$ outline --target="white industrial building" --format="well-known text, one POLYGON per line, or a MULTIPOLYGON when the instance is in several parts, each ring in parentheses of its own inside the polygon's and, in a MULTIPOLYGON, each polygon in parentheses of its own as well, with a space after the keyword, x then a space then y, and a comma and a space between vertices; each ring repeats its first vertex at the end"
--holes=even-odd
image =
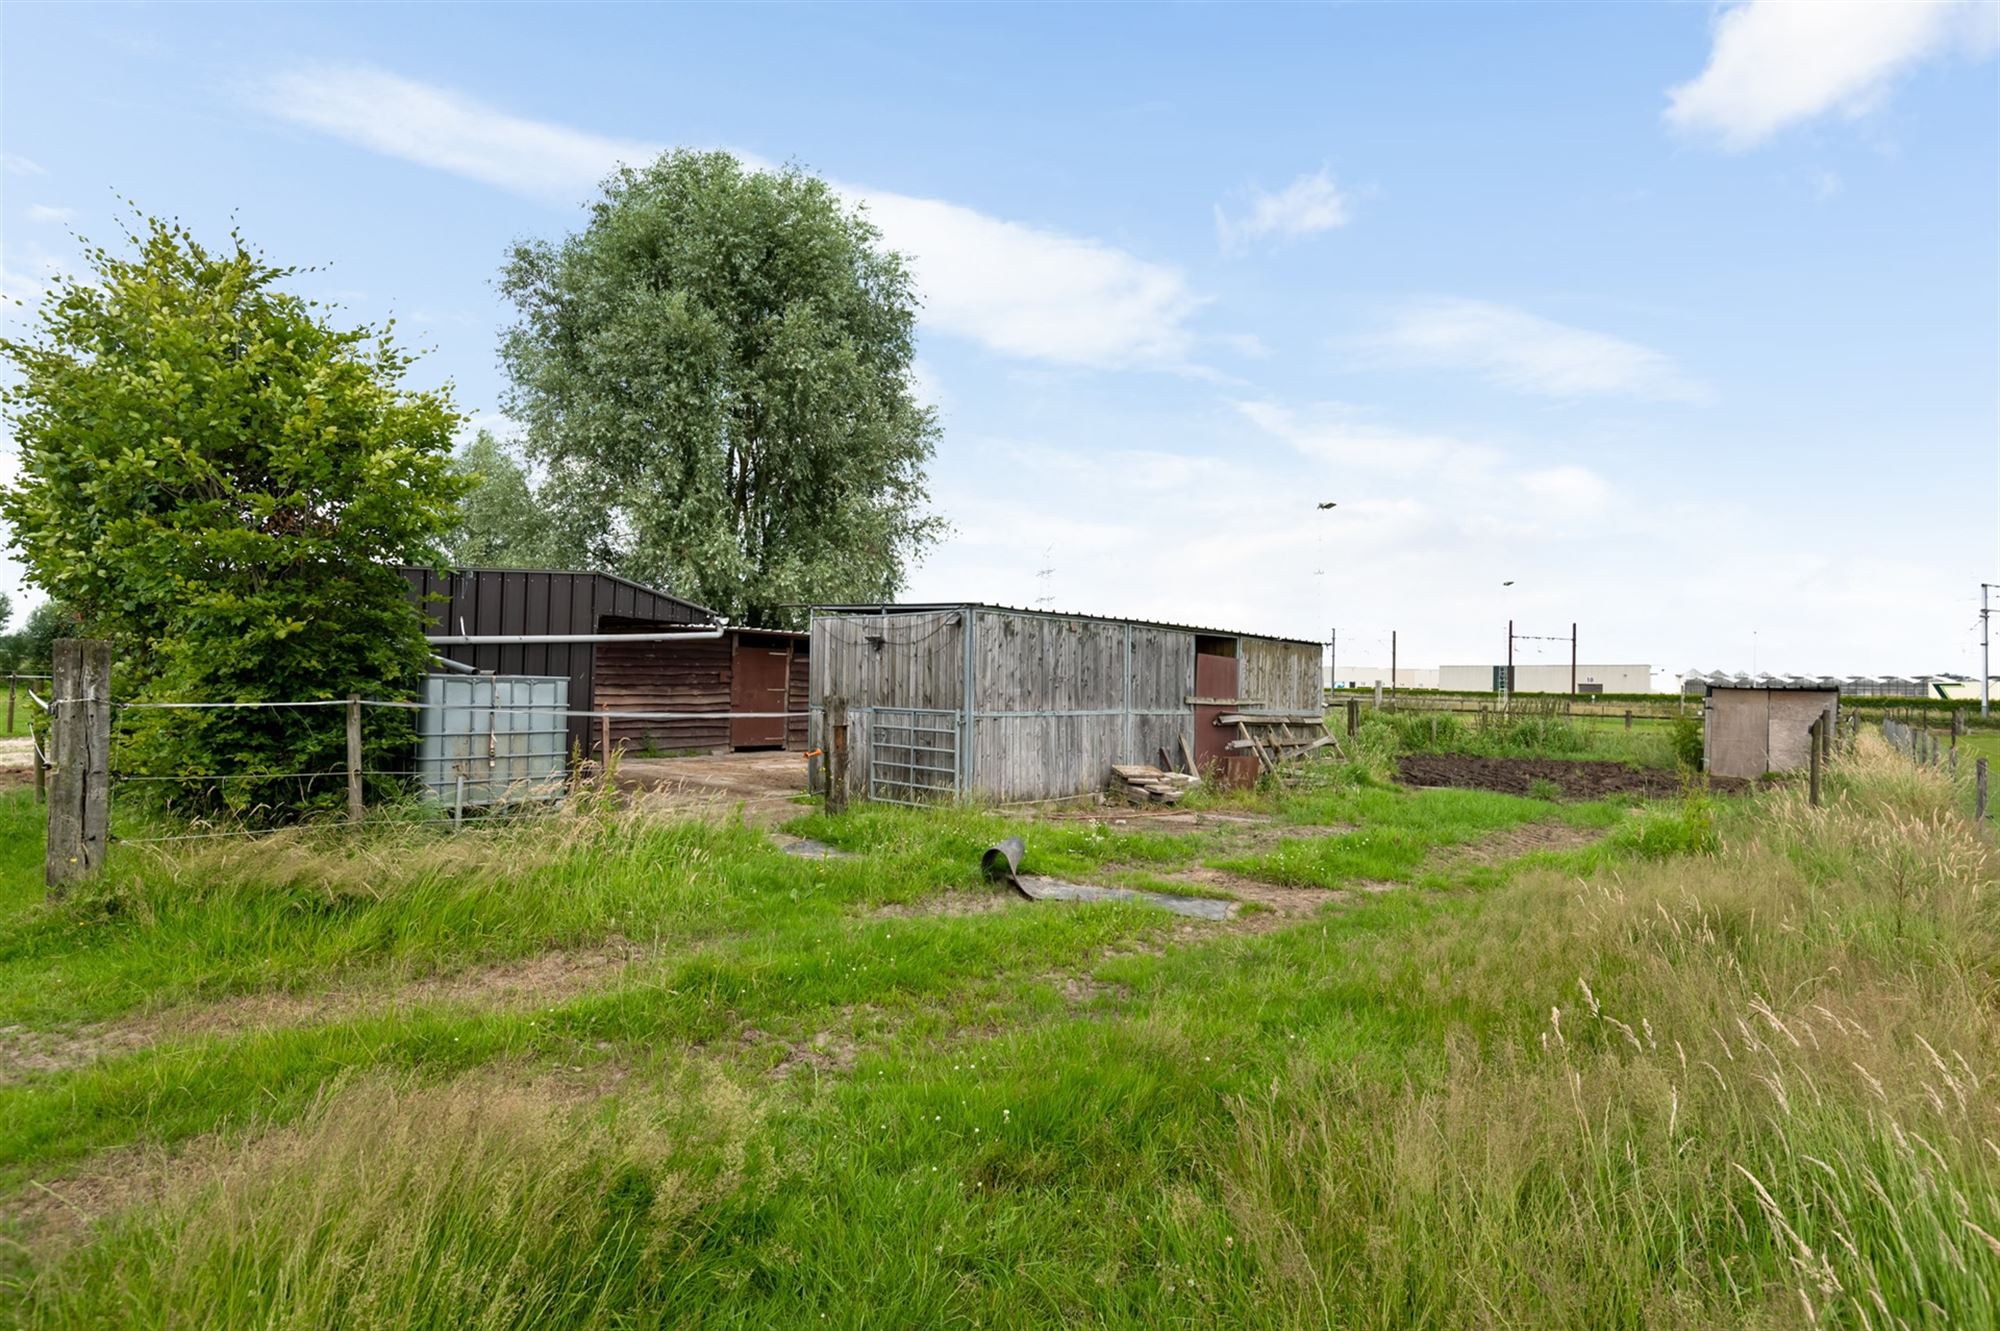
MULTIPOLYGON (((1646 664, 1599 664, 1579 663, 1574 669, 1575 691, 1579 694, 1643 694, 1651 691, 1651 668, 1646 664)), ((1511 692, 1566 694, 1572 690, 1572 668, 1568 662, 1515 665, 1511 692)), ((1437 672, 1440 689, 1454 692, 1501 692, 1506 668, 1501 665, 1443 665, 1437 672)))
MULTIPOLYGON (((1371 690, 1377 686, 1407 690, 1440 690, 1448 692, 1500 692, 1504 667, 1496 665, 1446 665, 1432 668, 1398 666, 1393 673, 1386 667, 1347 664, 1344 660, 1331 669, 1321 668, 1327 688, 1371 690)), ((1578 664, 1574 677, 1578 694, 1614 693, 1646 693, 1651 691, 1651 668, 1645 664, 1578 664)), ((1571 667, 1565 662, 1556 664, 1517 664, 1514 668, 1514 692, 1567 694, 1571 686, 1571 667)))
POLYGON ((1398 667, 1393 672, 1387 667, 1351 665, 1341 661, 1334 669, 1323 669, 1322 674, 1328 688, 1372 690, 1378 683, 1384 688, 1435 690, 1440 688, 1438 668, 1398 667))

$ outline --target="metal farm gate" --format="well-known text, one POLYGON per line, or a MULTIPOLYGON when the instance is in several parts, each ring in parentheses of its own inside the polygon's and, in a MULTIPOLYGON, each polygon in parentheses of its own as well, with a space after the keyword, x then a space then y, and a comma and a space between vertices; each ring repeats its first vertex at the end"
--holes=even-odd
POLYGON ((956 710, 877 708, 868 709, 867 796, 870 800, 907 805, 924 805, 950 801, 959 794, 959 740, 963 720, 956 710))

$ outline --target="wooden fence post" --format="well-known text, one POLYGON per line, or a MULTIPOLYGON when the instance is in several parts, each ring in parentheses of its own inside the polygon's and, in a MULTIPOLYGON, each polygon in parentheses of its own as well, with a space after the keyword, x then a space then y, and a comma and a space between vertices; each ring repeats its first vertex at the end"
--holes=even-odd
POLYGON ((360 822, 363 816, 362 753, 362 730, 361 701, 358 695, 351 695, 347 701, 346 724, 346 772, 348 816, 350 822, 360 822))
POLYGON ((1629 731, 1633 728, 1634 716, 1632 709, 1627 708, 1624 712, 1624 730, 1629 731))
POLYGON ((101 640, 62 639, 55 642, 52 693, 51 756, 54 768, 49 797, 44 880, 51 900, 62 898, 71 882, 95 876, 102 868, 108 832, 108 752, 110 728, 109 682, 112 644, 101 640))
POLYGON ((6 732, 9 736, 13 735, 15 720, 17 675, 10 673, 8 677, 7 718, 7 728, 6 732))
POLYGON ((825 806, 828 813, 845 813, 848 803, 849 724, 847 704, 843 698, 834 697, 827 700, 826 707, 828 774, 825 806))
POLYGON ((1360 701, 1354 698, 1348 698, 1346 702, 1346 732, 1348 736, 1353 737, 1358 735, 1359 723, 1360 701))
POLYGON ((1822 760, 1822 745, 1824 725, 1824 716, 1813 722, 1811 734, 1809 777, 1809 796, 1811 805, 1817 807, 1821 802, 1822 760))
POLYGON ((1988 761, 1984 756, 1976 759, 1975 770, 1975 820, 1982 820, 1987 816, 1988 798, 1988 761))
POLYGON ((600 775, 608 777, 611 768, 612 748, 611 718, 608 712, 599 716, 600 775))

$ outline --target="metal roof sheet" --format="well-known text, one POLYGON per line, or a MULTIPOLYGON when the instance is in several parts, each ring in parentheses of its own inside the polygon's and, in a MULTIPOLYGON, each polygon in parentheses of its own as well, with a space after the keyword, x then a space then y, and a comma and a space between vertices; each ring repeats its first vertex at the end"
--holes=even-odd
POLYGON ((932 602, 926 603, 851 604, 817 605, 812 607, 813 613, 846 614, 882 614, 921 613, 945 610, 986 610, 1059 619, 1121 624, 1216 636, 1243 637, 1317 646, 1323 645, 1317 640, 1270 633, 1185 624, 1166 621, 1014 606, 981 602, 932 602))

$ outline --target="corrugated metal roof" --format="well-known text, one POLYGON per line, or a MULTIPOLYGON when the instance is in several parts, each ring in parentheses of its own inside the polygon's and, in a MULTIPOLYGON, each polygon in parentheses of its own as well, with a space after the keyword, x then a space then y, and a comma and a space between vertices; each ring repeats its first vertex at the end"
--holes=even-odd
POLYGON ((1317 640, 1269 633, 1194 625, 1163 621, 977 602, 914 603, 816 605, 811 608, 813 613, 846 614, 882 614, 921 613, 945 610, 983 610, 1069 620, 1083 620, 1103 623, 1126 624, 1213 636, 1257 638, 1272 641, 1321 646, 1317 640))

